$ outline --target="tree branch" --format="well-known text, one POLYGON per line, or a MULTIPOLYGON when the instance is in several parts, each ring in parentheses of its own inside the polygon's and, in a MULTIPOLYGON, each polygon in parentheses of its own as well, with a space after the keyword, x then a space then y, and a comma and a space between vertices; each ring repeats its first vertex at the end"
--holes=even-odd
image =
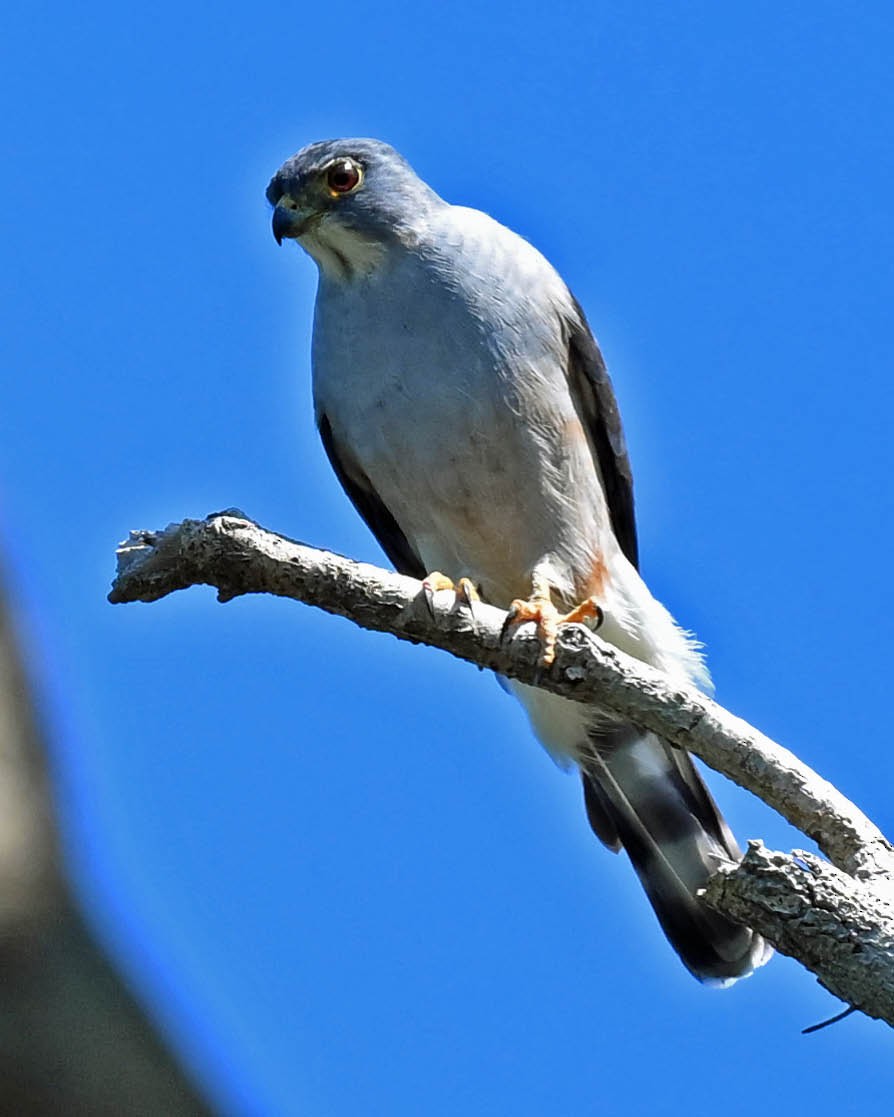
POLYGON ((894 923, 891 904, 876 888, 848 876, 813 854, 799 850, 790 855, 766 849, 761 842, 752 841, 741 864, 720 870, 710 879, 703 896, 709 904, 739 922, 759 929, 779 952, 795 958, 818 975, 822 985, 839 998, 874 1017, 892 1023, 891 1011, 894 1004, 894 923))
POLYGON ((214 585, 222 602, 243 594, 262 592, 292 598, 351 619, 360 626, 440 648, 472 663, 575 700, 595 704, 688 750, 763 800, 814 841, 839 871, 808 855, 769 854, 773 872, 752 847, 743 864, 716 875, 705 894, 707 903, 760 931, 784 952, 792 954, 814 971, 830 991, 894 1026, 894 847, 856 806, 791 753, 695 689, 670 682, 663 674, 620 651, 579 625, 560 628, 555 661, 547 671, 540 668, 540 641, 524 626, 509 643, 501 639, 505 612, 479 602, 470 613, 450 592, 438 592, 429 608, 417 580, 309 547, 267 531, 234 510, 170 526, 163 532, 134 532, 118 551, 119 572, 108 599, 114 603, 155 600, 196 583, 214 585), (866 976, 882 972, 888 975, 869 996, 866 976), (840 960, 850 952, 867 955, 850 968, 840 960), (783 917, 780 895, 802 914, 783 917), (820 925, 809 912, 830 900, 820 925), (831 902, 850 889, 848 905, 831 902))

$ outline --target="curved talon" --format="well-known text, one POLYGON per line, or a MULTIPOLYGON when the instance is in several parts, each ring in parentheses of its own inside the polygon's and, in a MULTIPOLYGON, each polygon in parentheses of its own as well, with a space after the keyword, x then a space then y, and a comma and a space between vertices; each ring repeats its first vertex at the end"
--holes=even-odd
POLYGON ((554 661, 559 626, 570 623, 582 623, 596 631, 605 621, 604 611, 595 598, 588 598, 566 614, 562 615, 548 596, 535 595, 529 600, 516 599, 511 604, 501 630, 501 641, 505 641, 511 629, 529 621, 535 622, 542 647, 540 662, 541 668, 548 668, 554 661))
POLYGON ((438 571, 433 571, 426 576, 422 583, 422 592, 429 613, 434 620, 436 615, 434 607, 434 593, 444 590, 454 591, 455 597, 454 608, 462 604, 474 614, 474 602, 479 601, 480 597, 476 588, 470 579, 466 577, 461 577, 458 583, 454 583, 450 578, 438 571))
POLYGON ((470 579, 462 576, 456 586, 456 601, 457 605, 463 604, 474 618, 474 606, 475 602, 480 601, 480 596, 477 589, 470 579))
POLYGON ((604 622, 605 618, 604 611, 595 598, 591 597, 582 602, 567 614, 558 620, 558 624, 575 623, 585 623, 594 631, 598 630, 604 622))
POLYGON ((501 628, 500 639, 500 643, 506 643, 509 636, 510 629, 514 626, 518 610, 516 608, 518 601, 511 603, 501 628))
POLYGON ((535 594, 530 600, 516 599, 511 604, 501 632, 501 639, 505 639, 510 629, 530 621, 535 623, 542 646, 540 661, 541 667, 547 667, 554 661, 557 630, 559 618, 558 611, 549 598, 535 594))

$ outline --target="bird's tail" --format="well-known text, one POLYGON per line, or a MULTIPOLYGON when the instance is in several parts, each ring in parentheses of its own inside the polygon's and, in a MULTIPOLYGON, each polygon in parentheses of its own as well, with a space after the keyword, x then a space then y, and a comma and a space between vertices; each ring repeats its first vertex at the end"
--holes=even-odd
POLYGON ((600 839, 614 851, 625 848, 666 935, 686 967, 698 980, 723 985, 748 974, 767 960, 772 952, 760 935, 713 912, 695 895, 720 864, 742 858, 738 845, 687 753, 633 727, 609 727, 592 730, 586 756, 581 758, 585 802, 591 827, 600 839))

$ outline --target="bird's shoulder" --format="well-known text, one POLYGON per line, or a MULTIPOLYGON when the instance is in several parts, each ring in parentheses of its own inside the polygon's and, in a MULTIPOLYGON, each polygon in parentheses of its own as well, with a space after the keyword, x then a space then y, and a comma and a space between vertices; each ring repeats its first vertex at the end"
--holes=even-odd
POLYGON ((556 270, 544 255, 526 238, 482 210, 458 205, 446 205, 433 214, 431 220, 432 228, 437 238, 448 244, 465 243, 489 248, 496 256, 505 256, 514 258, 527 269, 553 274, 561 282, 556 270))
POLYGON ((481 210, 457 205, 445 205, 430 216, 421 244, 421 263, 461 287, 469 289, 478 297, 486 297, 502 310, 507 310, 516 302, 534 317, 571 318, 577 316, 574 299, 558 271, 538 249, 521 235, 481 210))

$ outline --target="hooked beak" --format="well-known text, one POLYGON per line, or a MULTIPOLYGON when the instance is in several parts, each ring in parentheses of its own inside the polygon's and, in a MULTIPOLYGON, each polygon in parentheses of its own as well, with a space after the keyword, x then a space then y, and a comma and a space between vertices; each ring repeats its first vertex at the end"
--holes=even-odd
POLYGON ((281 246, 283 238, 294 239, 299 237, 305 232, 310 221, 314 215, 306 210, 301 210, 287 194, 275 206, 272 218, 272 231, 277 244, 281 246))

